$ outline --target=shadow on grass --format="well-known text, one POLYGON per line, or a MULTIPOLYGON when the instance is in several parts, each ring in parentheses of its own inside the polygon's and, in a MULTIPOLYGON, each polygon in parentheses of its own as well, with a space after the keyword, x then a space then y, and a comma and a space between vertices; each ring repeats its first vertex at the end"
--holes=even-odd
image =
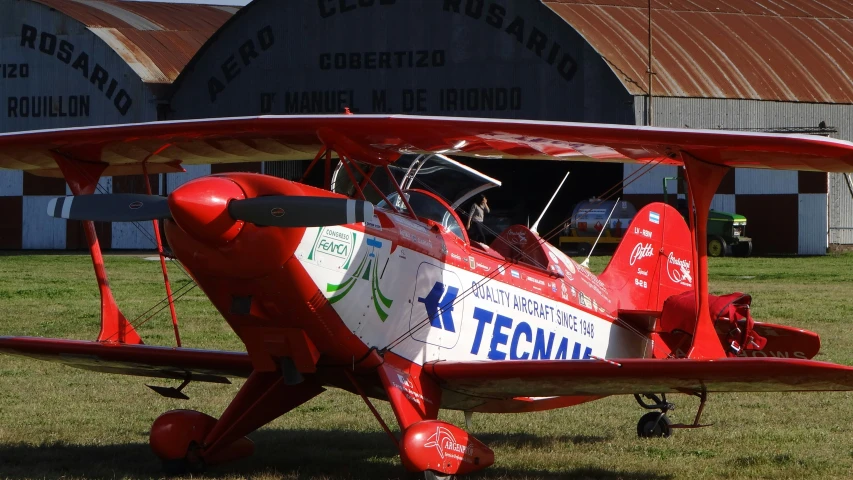
MULTIPOLYGON (((384 433, 369 432, 297 430, 262 430, 251 435, 256 445, 255 456, 227 465, 210 467, 203 476, 207 478, 346 479, 399 479, 408 478, 399 461, 396 449, 384 433)), ((89 445, 55 444, 39 446, 21 444, 13 445, 0 445, 0 474, 4 478, 18 479, 29 478, 163 478, 160 463, 146 443, 129 443, 114 445, 89 445)), ((511 469, 492 467, 482 472, 464 477, 474 479, 502 478, 547 479, 638 479, 667 480, 673 476, 657 474, 651 471, 627 471, 590 468, 573 468, 568 464, 565 469, 558 471, 545 471, 534 469, 511 469)), ((493 445, 532 447, 560 442, 595 443, 608 440, 600 437, 540 437, 522 434, 502 435, 483 435, 483 440, 493 445)))

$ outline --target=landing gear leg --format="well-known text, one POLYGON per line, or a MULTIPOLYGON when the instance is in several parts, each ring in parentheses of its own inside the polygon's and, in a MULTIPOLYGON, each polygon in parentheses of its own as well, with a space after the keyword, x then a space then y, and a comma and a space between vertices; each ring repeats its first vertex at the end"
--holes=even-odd
POLYGON ((635 394, 634 396, 639 405, 644 408, 650 410, 659 410, 659 412, 650 412, 645 414, 640 419, 637 426, 637 433, 640 438, 652 438, 669 437, 671 434, 671 427, 672 423, 666 413, 675 408, 674 404, 667 402, 665 394, 661 394, 659 398, 656 394, 635 394), (644 398, 652 401, 654 403, 648 403, 644 398))
POLYGON ((287 385, 281 372, 259 372, 255 371, 249 378, 218 420, 208 415, 190 410, 173 410, 160 416, 152 427, 149 441, 154 452, 163 462, 164 469, 169 473, 199 473, 208 465, 223 463, 248 456, 253 452, 253 443, 245 436, 324 391, 323 387, 308 380, 296 385, 287 385))

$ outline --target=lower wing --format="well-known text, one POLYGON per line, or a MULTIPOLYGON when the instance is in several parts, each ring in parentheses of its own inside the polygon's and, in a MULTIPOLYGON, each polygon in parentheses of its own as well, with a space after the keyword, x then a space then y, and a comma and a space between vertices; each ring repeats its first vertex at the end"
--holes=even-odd
POLYGON ((675 359, 577 360, 555 361, 435 362, 424 365, 424 370, 436 378, 444 389, 468 395, 497 399, 520 397, 579 396, 598 396, 641 393, 747 392, 798 391, 836 391, 853 390, 853 367, 810 360, 778 358, 726 358, 714 360, 675 359))
POLYGON ((138 345, 116 344, 86 341, 30 337, 0 337, 0 353, 30 357, 41 360, 55 362, 77 368, 99 372, 151 377, 218 383, 230 383, 229 377, 248 377, 253 370, 248 354, 240 352, 202 350, 138 345))

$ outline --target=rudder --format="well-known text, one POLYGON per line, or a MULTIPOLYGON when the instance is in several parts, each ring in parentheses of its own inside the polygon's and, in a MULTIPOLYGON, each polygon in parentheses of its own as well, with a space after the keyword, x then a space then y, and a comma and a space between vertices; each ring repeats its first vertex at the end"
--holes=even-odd
POLYGON ((599 277, 618 298, 619 310, 660 311, 665 300, 671 296, 693 290, 693 275, 692 236, 681 214, 675 208, 663 203, 657 202, 648 205, 639 211, 630 224, 619 246, 607 267, 599 277))

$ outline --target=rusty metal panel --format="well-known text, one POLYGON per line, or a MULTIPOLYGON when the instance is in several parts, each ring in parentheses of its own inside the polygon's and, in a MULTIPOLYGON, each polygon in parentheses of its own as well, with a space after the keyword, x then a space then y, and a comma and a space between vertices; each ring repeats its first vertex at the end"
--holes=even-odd
MULTIPOLYGON (((824 103, 853 103, 853 6, 848 2, 836 1, 789 0, 762 2, 739 0, 724 2, 685 0, 653 0, 652 7, 653 96, 731 98, 824 103)), ((543 2, 578 32, 604 59, 629 92, 636 95, 648 94, 648 52, 649 36, 647 0, 544 0, 543 2)))
POLYGON ((47 196, 23 196, 22 249, 64 249, 66 245, 66 220, 53 218, 47 215, 47 205, 53 197, 47 196))
POLYGON ((0 131, 4 132, 108 124, 151 121, 157 119, 156 108, 151 91, 120 56, 83 25, 60 12, 31 1, 0 0, 0 10, 4 12, 5 20, 0 23, 0 74, 5 74, 5 78, 0 78, 0 131))
POLYGON ((203 43, 215 33, 232 15, 231 11, 204 5, 159 3, 155 2, 128 2, 113 0, 32 0, 23 3, 37 2, 60 12, 84 25, 96 34, 132 67, 137 76, 147 83, 171 83, 203 43))
POLYGON ((827 194, 800 194, 798 217, 799 221, 798 240, 798 254, 809 255, 826 255, 828 244, 827 219, 827 194))

